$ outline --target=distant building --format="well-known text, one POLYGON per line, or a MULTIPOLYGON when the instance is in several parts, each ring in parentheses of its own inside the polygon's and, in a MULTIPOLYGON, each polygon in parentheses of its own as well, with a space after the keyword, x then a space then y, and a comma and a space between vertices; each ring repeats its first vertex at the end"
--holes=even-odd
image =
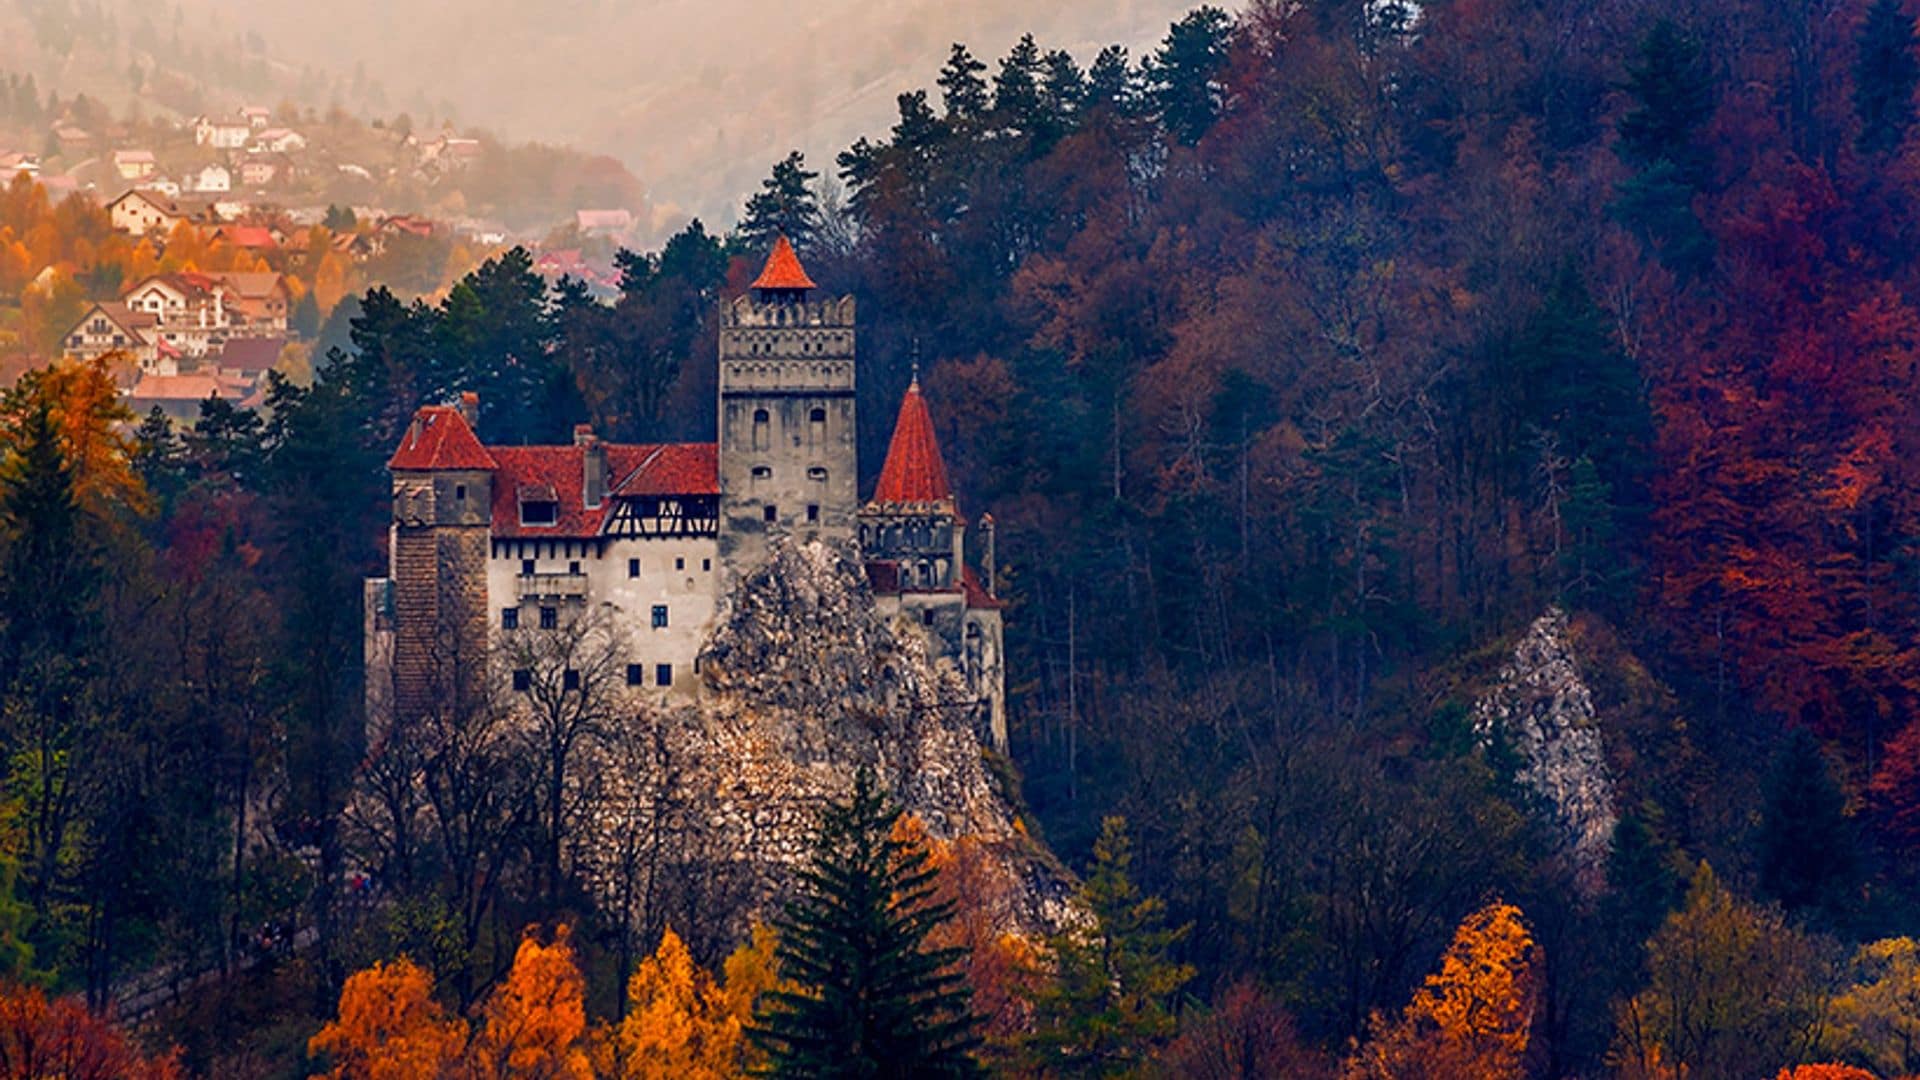
POLYGON ((269 108, 262 106, 247 106, 239 109, 238 114, 251 130, 265 129, 271 121, 272 113, 269 108))
POLYGON ((187 189, 201 193, 226 193, 232 190, 232 174, 224 165, 211 164, 187 176, 187 189))
POLYGON ((248 149, 258 152, 286 153, 305 149, 308 144, 307 138, 297 132, 284 128, 261 129, 254 137, 248 149))
POLYGON ((172 200, 149 190, 133 189, 106 204, 111 223, 116 230, 136 236, 143 236, 156 232, 163 237, 179 222, 185 219, 184 213, 172 200))
POLYGON ((121 180, 138 181, 153 176, 158 170, 157 160, 151 151, 130 149, 114 151, 111 158, 113 166, 121 180))
POLYGON ((597 210, 580 210, 575 212, 575 224, 578 231, 585 237, 624 238, 633 230, 634 218, 630 211, 623 209, 601 209, 597 210))
POLYGON ((272 272, 224 272, 210 275, 227 289, 227 307, 233 314, 237 332, 235 336, 260 337, 285 336, 291 304, 290 292, 282 275, 272 272))
POLYGON ((222 225, 214 231, 213 237, 232 246, 262 253, 279 249, 279 238, 269 226, 249 224, 222 225))
POLYGON ((240 165, 240 182, 247 187, 262 187, 273 183, 280 170, 280 164, 274 161, 254 158, 249 158, 240 165))
POLYGON ((39 156, 24 152, 0 152, 0 184, 9 183, 18 173, 25 173, 31 177, 38 177, 41 168, 39 156))
POLYGON ((196 119, 194 128, 196 145, 213 149, 236 150, 244 148, 251 137, 253 128, 244 120, 231 121, 217 120, 204 116, 196 119))
POLYGON ((286 343, 283 337, 249 337, 229 339, 212 361, 212 367, 226 378, 256 382, 277 363, 286 343))
POLYGON ((189 426, 198 420, 203 402, 216 398, 244 406, 255 392, 254 383, 245 379, 233 379, 215 371, 167 374, 143 374, 127 394, 127 404, 136 417, 145 417, 156 407, 176 425, 189 426))
POLYGON ((112 352, 124 353, 144 372, 169 374, 177 372, 177 355, 170 349, 162 351, 155 317, 147 312, 130 311, 125 304, 115 301, 95 303, 68 332, 62 340, 63 355, 74 360, 90 360, 112 352))

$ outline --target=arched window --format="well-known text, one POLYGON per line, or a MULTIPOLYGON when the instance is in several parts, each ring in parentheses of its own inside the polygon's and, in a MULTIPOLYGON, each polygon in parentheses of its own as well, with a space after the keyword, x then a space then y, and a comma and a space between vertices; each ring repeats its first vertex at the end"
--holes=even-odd
POLYGON ((768 410, 762 408, 755 410, 753 415, 752 438, 752 449, 759 451, 769 450, 770 446, 770 416, 768 410))

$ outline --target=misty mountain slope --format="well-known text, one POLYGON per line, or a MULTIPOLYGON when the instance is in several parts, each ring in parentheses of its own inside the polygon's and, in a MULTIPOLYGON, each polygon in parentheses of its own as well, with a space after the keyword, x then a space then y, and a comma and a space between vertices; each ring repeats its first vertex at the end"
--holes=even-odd
MULTIPOLYGON (((1123 43, 1138 57, 1163 36, 1169 23, 1191 6, 1186 0, 1070 0, 1044 5, 998 0, 951 4, 920 0, 881 5, 835 0, 802 7, 757 0, 578 0, 530 5, 493 0, 344 0, 321 9, 291 0, 266 0, 222 17, 261 34, 273 52, 294 64, 356 74, 383 87, 393 109, 438 116, 450 105, 461 122, 486 127, 505 137, 565 143, 618 156, 648 184, 659 203, 729 220, 742 196, 788 148, 801 147, 818 168, 861 133, 883 131, 891 122, 896 94, 928 84, 953 41, 965 41, 990 64, 1028 30, 1046 47, 1068 48, 1086 64, 1102 44, 1123 43)), ((188 11, 214 6, 207 0, 189 0, 188 11)))

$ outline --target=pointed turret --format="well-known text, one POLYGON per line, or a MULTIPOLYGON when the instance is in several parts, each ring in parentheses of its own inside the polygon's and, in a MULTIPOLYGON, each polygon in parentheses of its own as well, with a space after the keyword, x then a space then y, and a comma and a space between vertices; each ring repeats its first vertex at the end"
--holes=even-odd
POLYGON ((920 505, 947 504, 950 509, 954 500, 929 411, 916 376, 903 398, 887 455, 871 502, 883 505, 920 505))
POLYGON ((817 287, 802 265, 794 248, 785 236, 781 235, 777 239, 760 274, 751 287, 763 295, 792 295, 803 298, 805 293, 817 287))

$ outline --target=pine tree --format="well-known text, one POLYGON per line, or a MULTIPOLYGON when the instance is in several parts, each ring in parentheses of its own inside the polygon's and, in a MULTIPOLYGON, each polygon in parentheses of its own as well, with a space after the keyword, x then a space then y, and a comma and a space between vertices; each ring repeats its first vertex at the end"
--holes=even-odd
POLYGON ((1791 910, 1821 909, 1830 913, 1845 904, 1847 888, 1856 870, 1856 851, 1845 809, 1846 798, 1816 740, 1806 729, 1796 729, 1776 758, 1765 786, 1759 851, 1760 891, 1791 910))
POLYGON ((1898 148, 1914 118, 1914 92, 1920 81, 1920 60, 1915 60, 1916 38, 1914 20, 1906 14, 1902 0, 1876 0, 1868 11, 1857 36, 1858 51, 1853 70, 1854 79, 1853 104, 1861 125, 1856 144, 1863 153, 1878 154, 1898 148))
POLYGON ((1094 849, 1095 864, 1079 892, 1082 903, 1093 916, 1094 926, 1071 929, 1048 942, 1055 960, 1054 977, 1040 987, 1033 997, 1034 1029, 1025 1046, 1030 1064, 1052 1076, 1112 1076, 1133 1070, 1176 1030, 1175 997, 1195 973, 1193 968, 1171 961, 1167 952, 1187 934, 1187 928, 1165 928, 1163 901, 1142 896, 1130 879, 1131 847, 1122 818, 1108 817, 1094 849))
POLYGON ((1691 274, 1704 269, 1712 254, 1711 240, 1692 209, 1692 198, 1709 180, 1709 155, 1697 132, 1713 112, 1713 84, 1697 41, 1668 19, 1656 21, 1629 67, 1627 89, 1636 106, 1620 121, 1618 154, 1640 171, 1620 186, 1613 210, 1659 251, 1663 262, 1680 273, 1691 274))
POLYGON ((1187 146, 1197 143, 1218 119, 1224 103, 1224 87, 1220 80, 1226 64, 1233 20, 1218 7, 1199 7, 1171 27, 1169 35, 1148 64, 1148 74, 1163 126, 1174 139, 1187 146))
POLYGON ((762 189, 748 200, 739 230, 740 241, 752 251, 765 251, 781 234, 802 251, 810 247, 820 224, 817 199, 812 186, 819 174, 806 168, 804 156, 795 149, 784 159, 774 165, 771 175, 762 182, 762 189))
POLYGON ((849 799, 826 807, 812 864, 800 873, 799 895, 777 922, 779 974, 794 986, 764 994, 751 1037, 770 1057, 769 1075, 780 1077, 966 1077, 980 1074, 972 1053, 979 1042, 969 996, 957 967, 964 950, 927 948, 928 934, 952 917, 952 905, 933 901, 935 875, 924 849, 894 836, 901 811, 880 792, 870 771, 862 769, 849 799))
POLYGON ((954 43, 948 60, 936 81, 942 92, 947 120, 952 121, 975 121, 984 114, 988 106, 987 84, 981 76, 987 66, 972 55, 964 44, 954 43))
POLYGON ((1089 110, 1105 107, 1122 115, 1131 115, 1136 106, 1138 95, 1135 76, 1127 50, 1122 46, 1110 45, 1099 52, 1088 71, 1086 105, 1089 110))

